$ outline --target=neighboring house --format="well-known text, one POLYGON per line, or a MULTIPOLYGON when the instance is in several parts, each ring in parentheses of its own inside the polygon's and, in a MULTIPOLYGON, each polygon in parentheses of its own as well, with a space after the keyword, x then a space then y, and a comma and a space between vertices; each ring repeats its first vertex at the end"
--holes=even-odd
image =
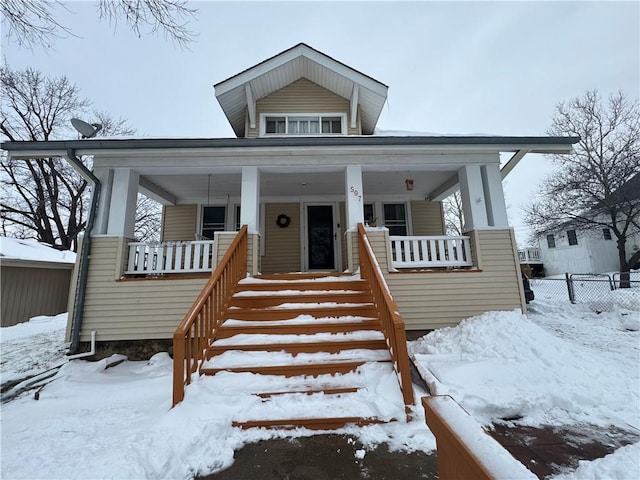
POLYGON ((0 237, 0 285, 1 297, 0 301, 1 311, 0 315, 2 328, 26 321, 35 316, 44 315, 54 315, 67 311, 70 284, 76 258, 75 252, 60 251, 31 240, 23 240, 5 237, 0 237))
MULTIPOLYGON (((619 256, 616 237, 609 227, 595 225, 585 228, 579 229, 568 223, 538 239, 540 259, 544 265, 545 275, 554 275, 566 273, 601 273, 619 271, 620 267, 619 256)), ((640 201, 640 174, 637 174, 620 188, 620 194, 625 195, 625 200, 640 201)), ((640 230, 631 228, 625 247, 627 258, 640 249, 640 230)), ((596 212, 592 218, 599 219, 596 212)), ((640 265, 632 265, 631 268, 638 268, 640 265)), ((603 218, 604 223, 609 219, 603 218)))
MULTIPOLYGON (((388 86, 306 45, 299 44, 215 85, 215 96, 238 138, 198 139, 97 139, 37 142, 8 142, 3 145, 13 159, 60 155, 74 162, 78 155, 93 155, 93 172, 102 186, 91 236, 91 256, 86 266, 86 289, 80 274, 77 298, 70 319, 70 339, 88 343, 91 331, 97 331, 98 348, 144 346, 144 355, 166 348, 174 337, 174 358, 185 358, 192 371, 196 371, 190 360, 206 347, 210 332, 220 331, 220 319, 244 316, 243 298, 238 296, 231 311, 226 294, 212 294, 212 281, 233 291, 236 276, 306 272, 306 277, 322 272, 361 272, 366 282, 355 290, 340 282, 332 283, 332 301, 346 291, 354 299, 343 308, 376 308, 348 318, 377 316, 391 352, 402 357, 404 329, 423 330, 455 325, 465 318, 491 310, 526 309, 513 230, 508 224, 501 179, 528 153, 569 153, 577 138, 541 137, 376 135, 375 127, 387 97, 388 86), (160 245, 133 243, 136 196, 140 191, 164 204, 160 245), (445 236, 441 200, 460 188, 466 222, 463 237, 445 236), (196 303, 213 267, 224 270, 246 250, 247 259, 232 276, 214 276, 196 303), (512 152, 512 159, 500 171, 500 153, 512 152), (380 269, 366 267, 372 254, 380 269), (188 311, 188 326, 176 328, 188 311), (365 223, 377 226, 364 231, 357 226, 365 223), (373 303, 361 303, 373 294, 373 303)), ((282 311, 267 307, 260 319, 282 319, 282 311)), ((184 378, 182 360, 178 360, 174 396, 184 378)), ((289 293, 286 299, 294 305, 311 297, 289 293)), ((253 297, 252 305, 267 305, 271 299, 253 297)), ((297 332, 309 332, 314 326, 298 326, 297 332)), ((332 331, 347 331, 334 321, 332 331)), ((269 324, 263 330, 285 327, 269 324)))

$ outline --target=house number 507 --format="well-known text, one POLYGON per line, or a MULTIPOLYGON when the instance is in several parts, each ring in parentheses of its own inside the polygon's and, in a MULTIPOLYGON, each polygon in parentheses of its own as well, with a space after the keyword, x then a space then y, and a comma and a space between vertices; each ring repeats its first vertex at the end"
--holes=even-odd
POLYGON ((353 186, 351 186, 350 189, 351 193, 356 197, 357 197, 359 201, 362 201, 362 196, 357 189, 353 186))

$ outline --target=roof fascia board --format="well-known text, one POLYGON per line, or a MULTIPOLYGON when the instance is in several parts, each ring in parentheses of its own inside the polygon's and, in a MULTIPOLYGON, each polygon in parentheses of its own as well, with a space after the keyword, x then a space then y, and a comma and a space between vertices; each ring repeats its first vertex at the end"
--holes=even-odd
POLYGON ((10 158, 22 159, 27 158, 41 158, 49 156, 65 156, 68 149, 74 149, 78 155, 89 155, 120 151, 159 151, 194 150, 209 151, 223 149, 246 151, 257 149, 267 150, 271 148, 290 149, 298 147, 330 148, 341 147, 351 149, 366 147, 380 148, 387 147, 396 149, 405 147, 418 148, 456 149, 461 150, 475 149, 505 152, 523 150, 533 153, 571 153, 572 145, 578 141, 579 137, 504 137, 416 136, 401 137, 397 136, 344 136, 342 137, 289 137, 240 139, 236 138, 201 139, 192 138, 128 139, 73 140, 3 142, 0 146, 9 152, 10 158))
POLYGON ((379 95, 386 97, 388 87, 381 83, 321 53, 301 44, 245 71, 233 77, 214 86, 216 97, 224 94, 256 79, 262 75, 278 68, 300 56, 302 56, 321 65, 366 88, 379 95))
POLYGON ((75 263, 71 262, 60 262, 44 261, 28 259, 21 259, 0 257, 2 267, 11 267, 34 268, 50 269, 73 270, 75 263))

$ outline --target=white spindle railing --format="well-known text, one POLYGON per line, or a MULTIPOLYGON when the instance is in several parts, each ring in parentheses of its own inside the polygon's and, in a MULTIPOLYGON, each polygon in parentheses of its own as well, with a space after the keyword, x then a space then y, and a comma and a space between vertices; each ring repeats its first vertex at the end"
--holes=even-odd
POLYGON ((390 236, 393 268, 418 268, 441 267, 468 267, 473 265, 470 247, 470 238, 465 236, 390 236))
POLYGON ((535 247, 531 247, 529 248, 519 249, 518 254, 520 263, 542 263, 540 255, 540 249, 535 247))
POLYGON ((171 273, 182 273, 211 272, 214 266, 212 259, 214 240, 199 241, 145 243, 135 242, 129 243, 129 256, 125 274, 138 274, 153 275, 171 273))

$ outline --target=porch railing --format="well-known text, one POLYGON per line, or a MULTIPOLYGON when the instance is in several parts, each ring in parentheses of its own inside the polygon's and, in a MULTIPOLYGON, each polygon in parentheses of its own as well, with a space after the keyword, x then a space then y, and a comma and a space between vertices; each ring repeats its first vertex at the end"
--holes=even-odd
POLYGON ((542 263, 540 255, 540 249, 536 247, 520 249, 518 251, 519 263, 542 263))
POLYGON ((191 382, 191 376, 195 373, 206 358, 206 350, 214 337, 217 329, 223 321, 223 315, 233 294, 237 284, 247 273, 247 227, 245 224, 239 231, 202 291, 177 328, 173 337, 173 406, 184 400, 184 387, 191 382))
POLYGON ((377 312, 381 321, 382 329, 388 345, 394 367, 398 376, 407 415, 410 415, 410 407, 414 402, 413 392, 406 341, 405 325, 402 317, 399 312, 398 307, 391 294, 375 256, 362 224, 358 224, 358 248, 361 277, 367 281, 372 293, 377 312))
POLYGON ((135 242, 128 243, 129 253, 127 267, 125 273, 130 275, 137 274, 154 275, 172 273, 185 273, 208 272, 212 270, 214 261, 212 257, 214 249, 214 241, 210 240, 198 241, 145 243, 135 242))
POLYGON ((397 268, 418 268, 441 267, 469 267, 473 265, 470 246, 470 238, 466 236, 390 236, 392 255, 392 267, 397 268))

